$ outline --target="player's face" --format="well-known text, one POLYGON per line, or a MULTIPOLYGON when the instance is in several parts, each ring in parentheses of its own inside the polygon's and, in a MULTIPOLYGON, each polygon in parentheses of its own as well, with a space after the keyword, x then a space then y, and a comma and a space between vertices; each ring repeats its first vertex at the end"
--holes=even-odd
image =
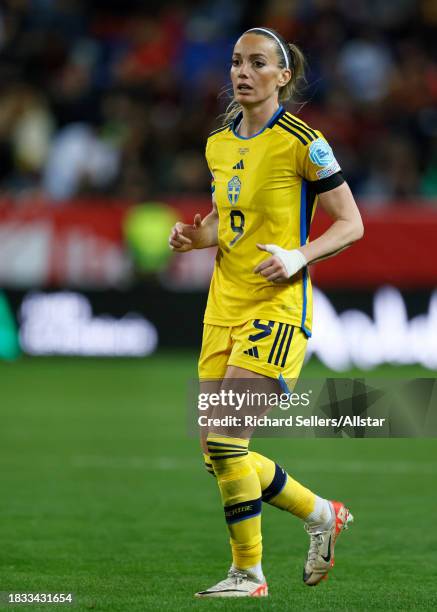
POLYGON ((273 97, 277 100, 279 88, 285 85, 291 77, 291 71, 279 68, 275 41, 264 36, 249 33, 243 35, 236 43, 232 57, 231 77, 235 99, 243 106, 253 106, 273 97))

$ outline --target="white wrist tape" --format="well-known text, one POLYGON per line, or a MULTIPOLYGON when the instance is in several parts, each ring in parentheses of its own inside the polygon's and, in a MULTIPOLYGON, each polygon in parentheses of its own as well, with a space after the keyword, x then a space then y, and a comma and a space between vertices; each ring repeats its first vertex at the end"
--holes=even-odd
POLYGON ((288 278, 289 278, 295 274, 300 270, 307 265, 307 259, 302 253, 302 252, 296 249, 290 250, 283 249, 283 248, 273 244, 267 244, 266 247, 267 251, 281 260, 287 272, 288 278))

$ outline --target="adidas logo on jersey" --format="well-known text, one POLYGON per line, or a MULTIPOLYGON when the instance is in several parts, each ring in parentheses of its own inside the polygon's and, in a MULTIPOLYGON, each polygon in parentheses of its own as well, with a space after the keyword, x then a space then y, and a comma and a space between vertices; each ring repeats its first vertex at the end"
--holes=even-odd
POLYGON ((234 165, 232 169, 244 169, 244 163, 242 159, 238 162, 238 163, 234 165))
POLYGON ((243 351, 243 353, 256 358, 259 358, 258 348, 256 346, 252 348, 250 348, 247 350, 243 351))

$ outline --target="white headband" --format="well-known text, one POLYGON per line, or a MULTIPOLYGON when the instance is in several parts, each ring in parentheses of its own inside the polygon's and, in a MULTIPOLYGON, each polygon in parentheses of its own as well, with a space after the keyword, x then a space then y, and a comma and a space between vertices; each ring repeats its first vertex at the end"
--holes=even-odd
POLYGON ((271 31, 265 28, 259 27, 257 28, 253 28, 246 31, 247 34, 247 32, 256 31, 261 31, 266 33, 273 37, 279 45, 283 53, 286 65, 286 69, 289 69, 289 64, 288 55, 285 48, 283 44, 277 36, 271 31))

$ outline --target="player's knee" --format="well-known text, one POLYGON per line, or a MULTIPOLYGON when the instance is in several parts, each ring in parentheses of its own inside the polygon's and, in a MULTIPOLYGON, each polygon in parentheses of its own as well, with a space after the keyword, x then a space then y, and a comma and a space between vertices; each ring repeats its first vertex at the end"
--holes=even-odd
POLYGON ((219 480, 222 479, 232 480, 242 478, 249 474, 253 469, 249 460, 248 449, 249 441, 239 438, 227 437, 209 432, 207 439, 208 454, 216 476, 219 480))
POLYGON ((215 477, 215 473, 214 470, 213 465, 210 458, 208 454, 204 452, 203 454, 204 466, 207 472, 213 476, 214 477, 215 477))

